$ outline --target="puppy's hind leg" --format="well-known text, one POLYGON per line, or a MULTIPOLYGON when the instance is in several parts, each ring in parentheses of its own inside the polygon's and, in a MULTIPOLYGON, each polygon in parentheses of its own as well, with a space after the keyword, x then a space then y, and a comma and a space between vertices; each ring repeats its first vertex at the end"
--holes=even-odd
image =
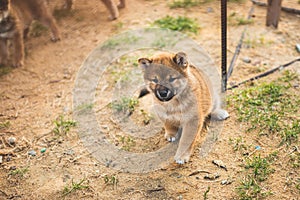
POLYGON ((15 67, 19 67, 23 65, 24 63, 24 51, 23 34, 22 36, 21 32, 17 32, 14 37, 12 42, 13 46, 13 66, 15 67))
POLYGON ((45 7, 40 10, 44 12, 44 13, 37 16, 35 18, 41 22, 43 24, 51 29, 52 35, 51 40, 54 42, 59 41, 61 39, 59 31, 56 23, 54 18, 51 14, 47 8, 48 7, 44 4, 40 5, 42 6, 45 7))
POLYGON ((7 63, 8 55, 7 40, 5 39, 0 39, 0 65, 6 65, 7 63))
POLYGON ((120 2, 117 7, 120 9, 125 8, 126 7, 125 0, 120 0, 120 2))

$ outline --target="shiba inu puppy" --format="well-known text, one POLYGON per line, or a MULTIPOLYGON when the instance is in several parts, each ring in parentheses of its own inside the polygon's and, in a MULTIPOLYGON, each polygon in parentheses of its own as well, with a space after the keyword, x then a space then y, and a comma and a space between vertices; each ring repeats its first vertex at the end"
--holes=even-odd
MULTIPOLYGON (((101 0, 109 11, 110 13, 110 17, 108 17, 112 20, 114 20, 118 18, 119 16, 119 10, 117 10, 125 7, 125 0, 120 0, 120 2, 117 6, 114 2, 114 0, 101 0)), ((73 4, 73 0, 65 0, 65 4, 64 7, 69 10, 71 9, 73 4)))
POLYGON ((52 41, 56 41, 60 39, 60 35, 54 19, 50 13, 47 8, 44 0, 0 0, 0 64, 6 65, 8 60, 8 41, 10 41, 12 45, 12 66, 17 67, 22 66, 24 62, 24 44, 23 39, 29 31, 30 25, 33 20, 38 20, 46 26, 50 27, 52 34, 52 41))
MULTIPOLYGON (((177 132, 182 129, 181 136, 175 158, 176 163, 181 164, 188 162, 191 154, 193 145, 197 134, 200 134, 205 118, 210 114, 212 119, 223 120, 229 117, 229 115, 226 110, 221 109, 220 97, 212 91, 209 81, 205 76, 201 70, 190 64, 185 53, 181 52, 175 54, 164 52, 165 53, 160 53, 150 58, 140 58, 138 61, 143 71, 144 79, 147 89, 153 96, 154 110, 164 124, 165 132, 165 138, 171 142, 175 141, 177 132)), ((147 91, 143 90, 142 95, 147 93, 147 91)))

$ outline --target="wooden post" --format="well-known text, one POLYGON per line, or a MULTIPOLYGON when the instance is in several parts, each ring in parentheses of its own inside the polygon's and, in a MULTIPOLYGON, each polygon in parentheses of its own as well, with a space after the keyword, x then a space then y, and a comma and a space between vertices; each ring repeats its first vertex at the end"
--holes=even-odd
POLYGON ((281 6, 282 0, 268 0, 267 16, 266 23, 267 26, 271 26, 271 25, 275 27, 276 29, 278 26, 278 25, 280 17, 281 6))

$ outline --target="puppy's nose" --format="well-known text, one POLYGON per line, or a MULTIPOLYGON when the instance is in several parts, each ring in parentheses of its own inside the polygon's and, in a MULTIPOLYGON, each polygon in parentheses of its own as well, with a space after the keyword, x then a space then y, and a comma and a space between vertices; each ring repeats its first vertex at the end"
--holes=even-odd
POLYGON ((174 95, 172 91, 168 88, 164 86, 160 85, 157 85, 155 89, 155 94, 157 98, 161 101, 168 101, 172 99, 174 95))
POLYGON ((170 91, 166 88, 167 89, 159 90, 159 95, 164 98, 168 96, 168 94, 170 91))

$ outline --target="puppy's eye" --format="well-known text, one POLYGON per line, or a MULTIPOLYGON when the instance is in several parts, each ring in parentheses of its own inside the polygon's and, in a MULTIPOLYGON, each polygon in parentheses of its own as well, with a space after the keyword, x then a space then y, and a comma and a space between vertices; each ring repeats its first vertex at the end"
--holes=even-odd
POLYGON ((173 82, 177 79, 174 77, 170 77, 169 80, 169 82, 173 82))
POLYGON ((154 83, 158 83, 158 81, 157 77, 154 78, 150 80, 154 83))

